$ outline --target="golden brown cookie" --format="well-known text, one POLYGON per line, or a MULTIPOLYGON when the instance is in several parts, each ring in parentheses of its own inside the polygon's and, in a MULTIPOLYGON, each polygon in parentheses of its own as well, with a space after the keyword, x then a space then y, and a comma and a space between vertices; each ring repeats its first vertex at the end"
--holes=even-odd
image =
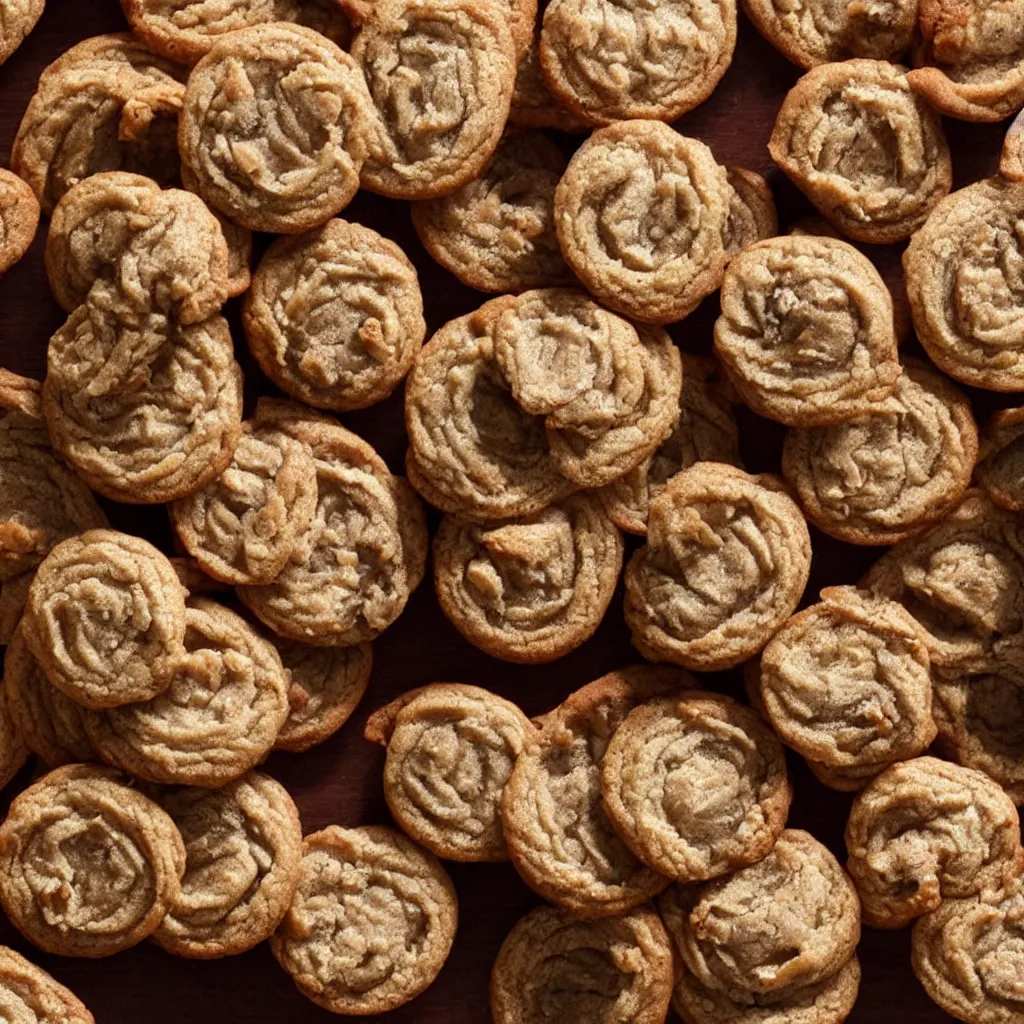
POLYGON ((412 204, 412 221, 420 240, 432 258, 468 286, 486 292, 502 293, 573 284, 573 276, 563 259, 554 230, 554 191, 568 161, 557 147, 540 132, 508 130, 490 160, 478 176, 446 196, 412 204))
POLYGON ((518 56, 506 5, 476 0, 380 0, 358 5, 362 23, 350 49, 356 64, 365 76, 375 111, 373 143, 360 177, 363 187, 386 196, 404 199, 430 199, 449 194, 478 176, 498 145, 509 111, 518 56))
POLYGON ((499 811, 502 792, 518 755, 535 734, 534 727, 517 706, 482 688, 454 683, 437 683, 411 691, 370 715, 364 737, 387 748, 384 770, 384 794, 395 821, 404 832, 439 857, 459 861, 500 861, 508 859, 499 811))
POLYGON ((140 778, 156 783, 209 787, 222 786, 242 776, 268 755, 288 714, 288 676, 274 646, 238 615, 208 598, 190 598, 185 620, 184 652, 177 658, 169 685, 159 696, 147 701, 85 713, 84 724, 89 741, 101 759, 140 778))
POLYGON ((448 515, 442 520, 433 544, 435 588, 442 610, 465 638, 483 651, 502 660, 531 664, 553 661, 580 646, 596 632, 611 601, 621 571, 624 540, 596 496, 577 493, 532 516, 482 526, 448 515))
POLYGON ((785 435, 781 470, 796 492, 807 518, 823 531, 848 543, 889 546, 937 522, 959 502, 970 482, 978 450, 978 435, 968 398, 927 363, 907 360, 892 395, 879 402, 870 415, 829 426, 792 429, 785 435))
POLYGON ((53 685, 85 707, 106 708, 151 698, 167 688, 182 653, 185 624, 185 593, 168 559, 147 541, 111 530, 92 530, 57 544, 40 566, 31 585, 22 626, 25 641, 53 685))
POLYGON ((7 60, 34 28, 44 10, 45 0, 0 0, 0 64, 7 60))
POLYGON ((588 132, 591 126, 589 121, 570 110, 552 94, 542 74, 539 55, 539 38, 532 40, 520 60, 516 75, 508 121, 510 125, 520 128, 554 128, 565 132, 582 133, 588 132))
POLYGON ((810 540, 805 520, 777 477, 752 476, 731 466, 710 462, 696 464, 670 479, 661 493, 651 502, 647 542, 627 563, 625 615, 637 649, 652 660, 667 660, 691 669, 712 671, 736 666, 756 654, 797 607, 810 571, 810 540))
POLYGON ((266 375, 291 396, 320 408, 344 411, 362 408, 385 399, 408 373, 426 333, 422 299, 416 269, 397 245, 368 228, 336 218, 321 227, 300 236, 277 239, 261 260, 242 310, 248 345, 266 375))
POLYGON ((169 816, 157 804, 127 783, 126 777, 111 769, 85 765, 67 765, 48 774, 15 798, 0 829, 0 903, 12 924, 32 943, 50 954, 93 958, 107 956, 133 946, 152 933, 178 897, 185 864, 185 850, 180 833, 169 816))
POLYGON ((729 185, 731 189, 729 209, 723 232, 723 247, 728 255, 732 255, 759 240, 770 238, 778 234, 778 218, 771 190, 766 180, 755 172, 738 167, 726 167, 729 185))
POLYGON ((0 1007, 8 1020, 17 1024, 95 1024, 94 1017, 80 1000, 70 991, 41 969, 35 966, 15 951, 5 946, 0 946, 0 1007))
POLYGON ((975 478, 978 484, 992 500, 1011 511, 1019 512, 1024 511, 1024 426, 1024 407, 999 410, 992 415, 982 429, 978 461, 975 467, 975 478))
POLYGON ((1024 181, 1024 110, 1014 120, 1007 132, 1001 154, 999 169, 1000 176, 1012 181, 1024 181))
POLYGON ((1017 231, 1024 209, 1024 184, 993 178, 971 184, 944 199, 929 216, 923 227, 915 234, 903 257, 904 273, 916 334, 933 362, 951 376, 970 385, 1000 391, 1017 391, 1024 388, 1024 347, 1020 326, 1024 316, 1024 304, 1019 281, 1023 247, 1017 231))
POLYGON ((655 896, 669 881, 637 860, 612 827, 601 800, 601 765, 610 737, 633 708, 648 699, 698 687, 695 679, 684 671, 666 666, 637 665, 613 672, 581 688, 536 723, 541 729, 518 756, 501 798, 502 825, 509 854, 521 877, 542 896, 577 917, 594 918, 623 913, 655 896))
POLYGON ((685 691, 681 695, 657 698, 632 710, 613 735, 601 764, 601 786, 605 809, 621 838, 639 859, 667 877, 684 882, 702 881, 722 875, 765 858, 783 829, 792 797, 781 744, 760 715, 724 696, 685 691))
MULTIPOLYGON (((39 204, 30 187, 14 173, 0 167, 0 276, 7 271, 25 255, 34 238, 38 225, 40 210, 39 204)), ((0 0, 0 38, 2 38, 4 10, 3 0, 0 0)))
POLYGON ((180 119, 179 146, 187 186, 233 220, 252 230, 297 233, 319 226, 344 208, 355 194, 372 132, 372 113, 365 83, 352 59, 320 33, 296 24, 277 22, 247 28, 221 36, 190 73, 180 119))
POLYGON ((285 788, 267 775, 251 772, 219 789, 182 788, 159 793, 158 800, 180 831, 185 845, 186 861, 180 892, 152 938, 169 953, 190 958, 211 959, 244 952, 270 937, 279 925, 291 903, 299 878, 299 867, 302 854, 302 833, 297 808, 285 788))
POLYGON ((781 739, 804 757, 825 767, 842 771, 881 770, 889 764, 922 754, 937 735, 932 713, 932 689, 927 648, 922 630, 912 616, 893 600, 873 597, 852 587, 831 587, 823 589, 820 602, 796 614, 777 632, 761 654, 759 687, 761 707, 781 739))
POLYGON ((854 802, 846 828, 848 867, 860 896, 865 924, 881 928, 899 928, 937 907, 947 898, 963 898, 1000 887, 1015 876, 1022 859, 1018 813, 1011 799, 997 784, 980 772, 931 757, 920 757, 891 766, 869 784, 854 802))
POLYGON ((777 117, 768 148, 773 159, 829 221, 846 235, 862 242, 886 244, 905 240, 923 223, 930 210, 951 190, 952 178, 950 154, 938 115, 911 90, 905 69, 884 61, 859 59, 818 66, 803 76, 788 94, 777 117))
POLYGON ((455 889, 439 861, 393 829, 377 826, 348 829, 330 826, 305 838, 297 892, 284 920, 270 942, 271 951, 305 996, 331 1012, 364 1016, 382 1013, 412 1000, 434 981, 449 953, 456 932, 458 909, 455 889))
POLYGON ((673 973, 671 943, 659 918, 650 908, 637 908, 621 916, 582 922, 563 910, 542 905, 519 920, 503 942, 491 972, 490 1001, 494 1024, 560 1024, 570 1021, 605 1024, 663 1024, 671 996, 673 973))
POLYGON ((311 448, 315 464, 318 494, 316 510, 308 529, 301 535, 291 561, 271 584, 238 587, 238 594, 247 607, 280 636, 321 646, 349 646, 375 638, 396 619, 424 575, 428 541, 422 506, 404 480, 391 474, 383 460, 370 445, 325 415, 313 413, 294 403, 263 400, 257 408, 257 418, 311 448))
POLYGON ((183 68, 153 54, 128 33, 92 37, 74 46, 44 70, 19 127, 11 158, 12 170, 28 183, 47 215, 70 187, 93 173, 118 170, 148 175, 164 186, 174 180, 178 172, 177 121, 184 97, 183 68))
POLYGON ((892 392, 900 375, 891 297, 882 279, 869 260, 849 244, 836 239, 807 236, 783 236, 756 243, 732 259, 725 273, 721 293, 722 313, 715 325, 715 351, 745 402, 757 413, 792 426, 818 426, 843 422, 870 412, 892 392))
POLYGON ((301 752, 325 740, 344 725, 366 692, 373 663, 372 649, 369 642, 342 648, 314 647, 292 641, 278 640, 277 645, 283 664, 290 677, 288 716, 275 741, 274 749, 301 752))
POLYGON ((725 171, 702 142, 680 135, 659 121, 627 121, 598 130, 577 150, 555 192, 555 226, 564 258, 585 286, 603 305, 645 323, 667 323, 685 318, 720 283, 727 255, 722 241, 733 193, 725 171))
POLYGON ((253 244, 253 235, 250 230, 235 223, 218 210, 210 209, 220 224, 228 249, 228 297, 236 297, 246 292, 250 286, 252 276, 251 267, 253 244))
POLYGON ((654 6, 641 2, 613 3, 608 0, 550 0, 544 12, 539 44, 540 65, 549 88, 567 107, 588 120, 601 124, 633 118, 671 122, 708 99, 731 63, 737 35, 736 0, 700 0, 696 3, 674 0, 654 6))

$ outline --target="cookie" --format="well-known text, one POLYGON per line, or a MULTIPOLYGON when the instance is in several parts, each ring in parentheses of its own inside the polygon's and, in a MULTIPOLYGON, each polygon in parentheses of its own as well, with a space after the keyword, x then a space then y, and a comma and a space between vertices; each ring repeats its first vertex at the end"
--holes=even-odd
POLYGON ((628 121, 597 130, 586 140, 573 157, 555 192, 555 227, 564 258, 581 282, 603 305, 641 322, 661 324, 683 319, 720 283, 727 256, 722 241, 733 193, 725 171, 703 143, 681 135, 658 121, 628 121))
POLYGON ((726 174, 731 189, 729 208, 722 239, 723 247, 728 255, 733 255, 757 241, 778 235, 778 218, 770 187, 762 176, 753 171, 738 167, 726 167, 726 174))
POLYGON ((582 133, 589 132, 591 125, 588 120, 571 111, 552 94, 542 74, 539 55, 539 38, 531 40, 528 48, 520 59, 515 78, 508 123, 516 128, 554 128, 565 132, 582 133))
POLYGON ((151 176, 161 185, 170 184, 178 174, 177 123, 185 93, 182 68, 153 54, 128 33, 91 37, 71 48, 43 71, 19 127, 11 155, 11 169, 29 184, 45 214, 49 214, 66 191, 82 179, 101 171, 121 170, 151 176))
POLYGON ((929 658, 921 627, 901 605, 884 598, 874 598, 852 587, 828 587, 821 592, 821 601, 796 614, 777 632, 761 654, 759 688, 763 711, 782 741, 808 759, 828 769, 881 771, 886 765, 922 754, 937 735, 932 713, 932 689, 929 658))
POLYGON ((387 748, 384 770, 384 793, 393 817, 403 831, 438 857, 459 861, 501 861, 507 859, 499 809, 501 796, 515 760, 536 731, 519 707, 479 687, 440 682, 412 691, 372 713, 367 723, 364 737, 387 748))
POLYGON ((170 561, 180 582, 190 596, 220 593, 225 593, 231 589, 229 585, 208 575, 200 569, 197 562, 190 556, 170 556, 170 561))
POLYGON ((220 224, 228 249, 228 297, 236 297, 242 295, 250 288, 252 276, 251 269, 253 243, 253 235, 250 230, 235 223, 218 210, 210 209, 220 224))
MULTIPOLYGON (((40 212, 39 204, 30 187, 14 173, 0 167, 0 275, 6 272, 26 254, 36 234, 40 212)), ((0 7, 0 22, 3 16, 0 7)))
POLYGON ((648 119, 671 122, 708 99, 732 61, 737 31, 736 0, 702 0, 697 4, 676 0, 656 7, 636 2, 616 4, 603 0, 592 4, 579 0, 551 0, 544 11, 539 47, 541 69, 551 91, 576 114, 601 125, 627 119, 648 119))
POLYGON ((424 575, 428 541, 422 507, 404 480, 391 474, 383 460, 370 445, 328 417, 308 412, 296 404, 263 400, 257 408, 257 417, 312 449, 318 492, 316 511, 308 529, 300 536, 293 558, 271 584, 238 587, 238 596, 256 616, 280 636, 322 646, 349 646, 374 639, 396 619, 424 575))
POLYGON ((314 647, 292 641, 278 640, 277 645, 284 667, 290 676, 288 716, 275 739, 274 749, 301 752, 325 740, 339 729, 348 720, 365 693, 369 682, 373 661, 372 649, 369 642, 342 648, 314 647))
POLYGON ((767 475, 752 476, 731 466, 710 462, 696 464, 670 479, 661 493, 651 502, 647 542, 627 563, 625 614, 637 650, 652 660, 666 660, 694 670, 716 671, 735 666, 755 655, 796 609, 810 573, 810 539, 803 516, 778 479, 767 475))
POLYGON ((458 911, 455 889, 439 861, 394 830, 376 825, 350 829, 330 826, 305 838, 297 892, 284 920, 270 942, 271 951, 305 996, 321 1007, 340 1014, 375 1015, 404 1004, 425 990, 441 971, 455 936, 458 911))
POLYGON ((257 419, 247 420, 230 464, 218 478, 203 489, 169 505, 170 519, 179 539, 205 573, 230 584, 270 584, 292 559, 302 537, 309 531, 318 500, 315 464, 310 446, 257 419))
POLYGON ((1024 408, 1000 409, 991 416, 982 429, 978 459, 975 469, 975 480, 991 499, 1003 507, 1016 512, 1024 511, 1024 413, 1024 408))
POLYGON ((840 240, 810 236, 775 237, 750 246, 731 260, 722 283, 722 312, 715 324, 715 351, 744 401, 758 414, 792 426, 820 426, 842 422, 869 413, 893 391, 900 375, 891 295, 871 262, 852 246, 840 240))
POLYGON ((478 176, 446 196, 412 203, 412 221, 417 234, 430 256, 467 286, 486 292, 503 293, 572 284, 574 278, 563 260, 554 229, 554 192, 567 162, 558 147, 541 133, 511 130, 505 132, 491 159, 478 176))
POLYGON ((611 601, 622 568, 623 540, 596 497, 579 493, 532 516, 482 526, 448 515, 442 520, 433 544, 435 591, 444 614, 468 641, 493 657, 526 665, 553 661, 580 646, 596 632, 611 601))
POLYGON ((952 377, 969 385, 1000 391, 1017 391, 1024 387, 1024 346, 1017 326, 1024 311, 1015 265, 1021 257, 1017 228, 1024 209, 1024 183, 1013 183, 994 178, 973 183, 942 200, 915 235, 903 256, 904 275, 916 334, 932 361, 952 377))
POLYGON ((515 304, 511 296, 490 300, 475 312, 451 321, 439 329, 418 354, 405 388, 405 423, 410 442, 406 462, 410 482, 434 507, 480 522, 533 515, 577 489, 556 468, 542 418, 528 414, 516 404, 494 356, 494 328, 500 315, 515 304))
POLYGON ((85 713, 84 723, 89 742, 101 759, 142 779, 155 783, 210 787, 222 786, 244 775, 268 755, 288 714, 289 680, 276 649, 239 615, 207 598, 190 598, 185 619, 184 652, 177 658, 167 690, 151 700, 85 713))
POLYGON ((415 268, 397 245, 368 228, 335 218, 312 232, 276 240, 260 261, 243 308, 243 322, 250 349, 266 375, 289 395, 320 408, 341 411, 363 408, 387 398, 407 374, 426 335, 421 292, 415 268))
POLYGON ((36 947, 55 955, 94 958, 108 956, 133 946, 151 934, 177 899, 186 858, 181 836, 169 815, 114 770, 86 765, 68 765, 49 773, 16 797, 0 830, 0 903, 12 924, 36 947))
POLYGON ((612 827, 601 800, 601 765, 610 737, 633 707, 653 697, 698 687, 696 681, 687 672, 666 666, 639 665, 612 672, 574 692, 563 703, 537 721, 541 733, 528 742, 516 760, 501 797, 501 818, 508 852, 520 876, 543 897, 576 917, 593 918, 624 913, 654 897, 669 881, 637 860, 612 827))
POLYGON ((7 60, 20 45, 35 26, 44 10, 45 0, 1 0, 0 5, 0 64, 7 60))
POLYGON ((152 937, 168 953, 191 958, 208 959, 245 952, 271 936, 279 925, 291 903, 298 882, 302 848, 302 833, 297 808, 285 788, 268 776, 253 771, 219 789, 182 788, 158 794, 158 800, 180 831, 185 845, 186 861, 180 892, 152 937))
POLYGON ((222 35, 190 72, 182 108, 178 141, 187 186, 228 217, 250 230, 292 234, 306 231, 328 220, 347 205, 359 187, 359 176, 370 142, 373 115, 363 79, 354 61, 320 33, 299 25, 275 21, 222 35))
POLYGON ((365 78, 376 114, 374 140, 361 174, 362 185, 369 190, 392 198, 421 200, 447 195, 480 175, 498 144, 509 112, 518 56, 505 6, 476 0, 381 0, 360 11, 364 18, 350 51, 365 78))
POLYGON ((110 530, 92 530, 59 543, 42 563, 30 587, 22 630, 26 643, 53 685, 85 707, 106 708, 148 699, 166 689, 182 653, 185 622, 185 593, 169 561, 160 551, 142 539, 110 530))
POLYGON ((910 87, 905 69, 884 61, 859 59, 821 65, 806 73, 788 93, 779 112, 768 146, 773 160, 834 226, 847 236, 863 242, 883 244, 901 242, 919 228, 933 207, 950 191, 952 180, 950 152, 938 116, 910 87))
POLYGON ((490 1001, 494 1024, 542 1024, 575 1020, 598 1024, 661 1024, 667 1015, 673 980, 672 954, 669 939, 657 915, 651 909, 639 908, 620 916, 582 922, 559 908, 541 906, 520 919, 503 942, 491 972, 490 1001))
POLYGON ((5 946, 0 946, 0 1002, 9 1020, 25 1024, 95 1024, 94 1017, 77 997, 43 970, 35 966, 15 951, 5 946))
POLYGON ((999 167, 999 172, 1002 177, 1012 181, 1024 181, 1024 112, 1017 115, 1007 132, 1004 142, 999 167))
POLYGON ((761 860, 770 852, 784 826, 791 798, 782 746, 767 724, 753 711, 724 696, 685 691, 679 696, 656 698, 632 710, 610 739, 601 767, 601 787, 605 809, 620 837, 640 860, 665 876, 684 883, 712 879, 761 860))
POLYGON ((1012 801, 997 784, 980 772, 931 757, 920 757, 889 767, 855 799, 846 828, 847 866, 860 895, 865 923, 878 928, 900 928, 951 898, 964 898, 1000 887, 1014 876, 1021 863, 1019 819, 1012 801))
POLYGON ((906 362, 893 394, 879 403, 870 415, 830 426, 791 429, 784 438, 782 473, 796 492, 806 517, 823 532, 849 543, 868 545, 892 545, 938 521, 958 504, 969 484, 978 452, 978 434, 968 398, 928 364, 912 360, 906 362))

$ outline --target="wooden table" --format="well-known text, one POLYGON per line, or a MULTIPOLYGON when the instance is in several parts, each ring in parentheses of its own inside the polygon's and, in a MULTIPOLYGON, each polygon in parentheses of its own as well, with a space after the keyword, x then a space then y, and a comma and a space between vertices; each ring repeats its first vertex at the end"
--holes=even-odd
MULTIPOLYGON (((638 660, 623 621, 619 592, 597 636, 571 655, 552 665, 520 668, 490 659, 467 644, 441 614, 428 582, 415 594, 398 622, 375 644, 374 674, 363 706, 337 736, 303 755, 273 754, 265 768, 289 788, 298 803, 306 832, 334 823, 350 826, 389 821, 381 786, 383 752, 361 738, 366 714, 401 692, 435 680, 481 684, 520 704, 528 714, 543 712, 572 690, 609 670, 638 660)), ((301 997, 265 947, 214 963, 175 959, 149 943, 104 961, 77 961, 46 956, 28 947, 5 921, 0 924, 0 942, 12 944, 73 989, 93 1011, 99 1024, 272 1024, 337 1020, 301 997)), ((489 969, 505 933, 538 900, 508 865, 449 865, 460 899, 460 929, 452 955, 436 983, 412 1004, 377 1019, 399 1024, 483 1024, 489 1020, 487 989, 489 969)), ((711 99, 678 123, 679 130, 708 142, 721 162, 749 167, 769 176, 784 225, 812 209, 770 161, 765 146, 781 99, 799 74, 741 19, 736 59, 711 99)), ((0 159, 6 163, 17 127, 42 68, 83 37, 125 28, 117 0, 50 0, 35 32, 0 70, 0 159)), ((43 227, 29 255, 0 281, 0 365, 38 378, 44 374, 47 340, 64 318, 48 290, 42 259, 43 227)), ((921 1024, 952 1020, 927 999, 909 968, 909 932, 866 931, 860 947, 864 973, 859 1000, 850 1020, 856 1024, 921 1024)), ((427 257, 412 231, 406 204, 361 193, 342 216, 371 226, 400 244, 420 270, 429 330, 478 306, 486 297, 464 287, 427 257)), ((851 798, 817 784, 798 757, 789 757, 796 793, 789 824, 808 829, 844 858, 842 834, 851 798)), ((1003 128, 946 121, 958 186, 995 171, 1003 128)), ((836 543, 812 529, 814 560, 805 603, 812 602, 823 585, 855 582, 877 553, 836 543)), ((400 393, 378 407, 344 417, 345 424, 372 442, 394 470, 400 472, 405 448, 400 393)), ((750 470, 778 470, 782 429, 742 411, 743 451, 750 470)), ((169 550, 169 532, 163 510, 107 505, 113 526, 147 536, 169 550)), ((671 331, 685 350, 707 352, 718 302, 714 295, 692 316, 671 331)), ((245 369, 248 408, 256 395, 275 391, 248 356, 236 311, 229 308, 238 355, 245 369)), ((897 247, 866 247, 892 287, 898 307, 906 308, 897 247)), ((998 404, 1013 405, 1013 397, 971 392, 980 421, 998 404)), ((738 696, 742 692, 737 672, 704 677, 708 686, 738 696)), ((27 784, 32 769, 25 769, 4 796, 27 784)))

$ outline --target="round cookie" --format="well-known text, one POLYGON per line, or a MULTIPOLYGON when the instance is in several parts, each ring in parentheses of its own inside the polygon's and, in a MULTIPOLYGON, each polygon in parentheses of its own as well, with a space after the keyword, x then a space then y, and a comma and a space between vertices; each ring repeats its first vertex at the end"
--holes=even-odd
POLYGON ((84 765, 68 765, 49 773, 15 798, 0 829, 0 903, 12 924, 37 947, 51 954, 94 958, 110 955, 135 945, 151 934, 177 899, 185 863, 183 839, 169 816, 155 803, 127 783, 126 777, 110 769, 84 765))
POLYGON ((876 928, 899 928, 939 906, 944 899, 969 897, 989 889, 998 889, 1018 872, 1022 857, 1019 820, 1015 805, 999 786, 982 773, 931 757, 920 757, 890 766, 855 799, 846 828, 847 866, 860 895, 864 922, 876 928))
POLYGON ((187 859, 180 891, 152 938, 169 953, 190 958, 211 959, 244 952, 270 937, 279 925, 291 903, 299 877, 299 866, 302 854, 302 833, 297 808, 286 790, 271 777, 253 771, 219 789, 182 788, 158 794, 158 801, 181 832, 187 859))
POLYGON ((672 949, 663 925, 652 910, 640 907, 621 916, 582 922, 559 908, 541 906, 520 919, 503 942, 491 972, 490 1001, 494 1024, 551 1024, 578 1021, 599 1024, 662 1024, 667 1014, 673 983, 672 949))
POLYGON ((1014 120, 1007 132, 1004 142, 999 167, 999 172, 1002 177, 1012 181, 1024 181, 1024 110, 1014 120))
POLYGON ((637 650, 652 660, 666 660, 694 670, 714 671, 734 667, 756 654, 796 609, 807 581, 810 567, 810 539, 803 515, 775 477, 750 475, 729 465, 708 462, 695 464, 670 479, 661 493, 651 502, 647 542, 627 563, 625 614, 637 650))
POLYGON ((70 991, 45 972, 8 947, 0 945, 0 1006, 7 1019, 18 1024, 95 1024, 94 1017, 80 1000, 70 991))
POLYGON ((516 759, 536 730, 517 706, 479 687, 441 682, 413 690, 371 714, 364 737, 387 748, 384 770, 384 794, 393 817, 402 830, 437 856, 458 861, 501 861, 508 858, 499 813, 501 795, 516 759))
POLYGON ((603 305, 642 322, 661 324, 683 319, 720 284, 727 257, 722 241, 732 197, 726 171, 702 142, 681 135, 658 121, 627 121, 595 131, 575 153, 555 192, 555 227, 564 258, 581 282, 603 305))
POLYGON ((933 207, 949 192, 952 184, 951 157, 938 115, 911 90, 905 69, 884 61, 857 59, 817 66, 802 77, 788 93, 779 112, 769 143, 770 156, 827 219, 846 236, 863 242, 883 244, 901 242, 919 228, 933 207))
POLYGON ((975 470, 975 480, 991 499, 1003 507, 1015 512, 1024 511, 1024 417, 1024 407, 998 410, 992 415, 982 429, 979 454, 975 470))
POLYGON ((334 1013, 366 1016, 385 1012, 412 1000, 433 982, 449 954, 456 932, 458 909, 455 889, 439 861, 394 830, 376 825, 350 829, 330 826, 305 838, 297 890, 290 908, 270 943, 272 953, 307 998, 334 1013))
POLYGON ((481 526, 448 515, 442 520, 433 544, 435 589, 443 612, 468 641, 495 658, 519 663, 533 664, 553 661, 580 646, 595 633, 611 601, 622 568, 623 540, 596 496, 576 494, 530 517, 481 526))
POLYGON ((0 168, 0 275, 6 272, 26 254, 35 236, 39 221, 40 209, 38 201, 27 183, 10 171, 0 168))
POLYGON ((900 375, 891 296, 873 264, 852 246, 840 240, 803 235, 772 238, 750 246, 731 260, 723 278, 721 296, 722 312, 715 324, 715 351, 744 401, 758 414, 792 426, 823 426, 867 414, 892 392, 900 375))
POLYGON ((540 65, 539 38, 532 40, 519 62, 514 85, 508 124, 518 128, 554 128, 564 132, 587 133, 591 126, 588 121, 570 110, 552 94, 543 76, 540 65))
POLYGON ((601 766, 601 789, 605 808, 617 832, 636 857, 666 877, 683 882, 705 881, 761 860, 771 850, 784 827, 792 796, 781 743, 758 714, 726 697, 689 691, 678 696, 656 698, 632 710, 611 738, 601 766))
POLYGON ((722 243, 727 255, 731 256, 757 241, 773 237, 778 234, 778 218, 771 190, 766 180, 757 173, 743 168, 730 166, 726 168, 728 183, 731 189, 729 209, 723 232, 722 243))
POLYGON ((265 374, 288 394, 315 407, 339 411, 359 410, 389 396, 409 371, 426 334, 422 297, 415 268, 397 245, 367 227, 336 218, 301 236, 280 238, 264 253, 243 306, 243 322, 250 349, 265 374))

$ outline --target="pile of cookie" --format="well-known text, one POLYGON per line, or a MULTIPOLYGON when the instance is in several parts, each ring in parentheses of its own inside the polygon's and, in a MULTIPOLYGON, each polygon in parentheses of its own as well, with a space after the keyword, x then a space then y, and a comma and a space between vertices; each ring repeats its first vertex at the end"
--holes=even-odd
MULTIPOLYGON (((455 941, 459 902, 443 861, 508 862, 545 902, 512 928, 492 968, 491 1009, 496 1024, 662 1024, 672 1006, 687 1024, 841 1024, 858 997, 860 929, 913 926, 912 967, 932 999, 967 1024, 1006 1024, 1024 1017, 1024 859, 1016 804, 1024 795, 1024 409, 1004 409, 979 431, 966 387, 1024 392, 1024 115, 1008 130, 999 175, 956 190, 941 116, 997 122, 1024 107, 1024 1, 902 0, 834 9, 818 0, 743 0, 753 25, 804 72, 779 109, 768 153, 820 213, 781 233, 769 183, 667 124, 709 97, 732 61, 738 21, 735 0, 647 4, 514 0, 239 0, 217 11, 202 3, 122 0, 131 32, 83 40, 42 73, 0 180, 0 274, 26 253, 45 214, 47 278, 67 321, 50 339, 43 384, 0 369, 0 783, 12 783, 31 754, 48 770, 15 797, 0 830, 0 906, 29 942, 48 953, 102 958, 149 938, 179 957, 218 958, 268 944, 303 995, 336 1014, 380 1014, 412 1000, 436 979, 455 941), (385 747, 384 790, 395 826, 330 827, 304 837, 293 798, 259 767, 272 750, 304 751, 341 729, 367 690, 373 649, 425 577, 430 553, 436 599, 455 629, 487 655, 523 665, 558 660, 593 636, 624 584, 623 613, 643 663, 607 673, 532 721, 512 702, 471 684, 431 683, 371 713, 364 738, 385 747), (417 270, 399 245, 340 216, 359 189, 411 203, 411 222, 431 259, 489 300, 428 334, 417 270), (845 867, 810 833, 791 828, 788 748, 829 788, 853 793, 845 867), (407 480, 335 416, 381 402, 404 386, 407 480), (845 543, 888 548, 864 577, 810 595, 811 526, 845 543), (744 470, 736 405, 785 427, 780 475, 744 470), (166 505, 175 552, 110 528, 105 502, 166 505), (243 378, 223 306, 239 298, 245 340, 260 369, 285 395, 243 407, 243 378), (712 355, 681 351, 666 330, 718 291, 712 355), (867 255, 850 242, 902 244, 909 318, 867 255), (748 703, 710 691, 691 673, 742 669, 748 703), (568 159, 544 129, 589 134, 568 159), (431 542, 425 506, 442 514, 431 542), (906 353, 911 326, 924 354, 906 353)), ((13 951, 0 949, 0 988, 20 1021, 91 1023, 80 1001, 13 951)), ((0 62, 40 18, 43 3, 0 1, 0 62)))

